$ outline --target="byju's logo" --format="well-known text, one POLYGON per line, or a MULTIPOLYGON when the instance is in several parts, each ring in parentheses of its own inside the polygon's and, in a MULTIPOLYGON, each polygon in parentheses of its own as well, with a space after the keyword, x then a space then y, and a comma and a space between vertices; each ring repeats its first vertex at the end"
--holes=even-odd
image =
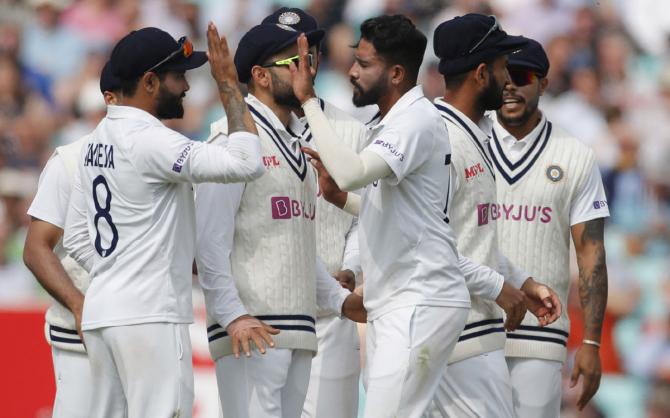
POLYGON ((485 204, 480 204, 477 206, 478 226, 480 226, 488 224, 489 220, 489 209, 491 205, 487 203, 485 204))
POLYGON ((290 219, 296 217, 303 217, 309 220, 314 220, 315 218, 316 207, 314 203, 304 203, 285 196, 280 196, 276 197, 271 197, 271 203, 272 219, 282 220, 283 219, 290 219))

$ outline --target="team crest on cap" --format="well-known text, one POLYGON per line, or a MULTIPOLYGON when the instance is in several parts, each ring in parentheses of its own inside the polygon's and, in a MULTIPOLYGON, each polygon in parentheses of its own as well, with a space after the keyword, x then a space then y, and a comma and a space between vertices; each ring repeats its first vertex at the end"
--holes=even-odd
POLYGON ((294 25, 300 22, 300 16, 294 12, 284 12, 278 17, 278 21, 280 24, 287 25, 294 25))
POLYGON ((560 166, 556 165, 552 165, 547 168, 546 173, 547 178, 553 182, 558 182, 563 179, 564 175, 563 169, 560 166))

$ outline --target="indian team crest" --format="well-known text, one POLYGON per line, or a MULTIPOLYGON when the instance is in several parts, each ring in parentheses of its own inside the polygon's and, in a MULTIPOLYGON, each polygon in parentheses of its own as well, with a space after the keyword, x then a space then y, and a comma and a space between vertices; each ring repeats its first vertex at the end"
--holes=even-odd
POLYGON ((287 25, 294 25, 300 22, 300 17, 297 13, 293 12, 284 12, 278 17, 278 21, 280 24, 287 25))
POLYGON ((560 166, 556 165, 549 165, 551 166, 547 167, 546 174, 547 178, 553 182, 558 182, 563 179, 564 175, 564 171, 563 170, 560 166))

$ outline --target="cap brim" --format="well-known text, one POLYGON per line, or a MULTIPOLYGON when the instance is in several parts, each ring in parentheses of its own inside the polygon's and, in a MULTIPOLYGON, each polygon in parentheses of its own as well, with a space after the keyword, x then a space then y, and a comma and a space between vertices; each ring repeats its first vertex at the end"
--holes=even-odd
POLYGON ((521 36, 516 36, 506 35, 503 39, 499 41, 495 44, 490 47, 492 49, 496 49, 499 54, 509 54, 513 52, 521 49, 527 45, 527 39, 521 36))
POLYGON ((508 56, 508 60, 507 66, 510 67, 525 69, 533 71, 543 76, 546 76, 545 70, 536 64, 530 61, 523 59, 514 58, 515 53, 508 56))
POLYGON ((179 60, 169 62, 158 68, 162 71, 185 71, 197 68, 203 65, 208 61, 207 54, 202 51, 194 51, 188 58, 184 58, 179 60))

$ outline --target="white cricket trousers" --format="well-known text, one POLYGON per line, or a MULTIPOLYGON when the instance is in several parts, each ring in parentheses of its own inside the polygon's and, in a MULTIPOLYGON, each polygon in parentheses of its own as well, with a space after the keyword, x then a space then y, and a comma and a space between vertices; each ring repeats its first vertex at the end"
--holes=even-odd
POLYGON ((301 418, 352 418, 357 416, 358 409, 360 363, 360 343, 356 323, 346 319, 341 319, 335 316, 317 318, 316 327, 318 346, 317 356, 313 356, 308 390, 301 418))
POLYGON ((243 353, 238 359, 233 355, 227 355, 216 360, 215 367, 220 399, 224 418, 299 418, 303 408, 309 380, 313 351, 276 348, 269 348, 263 356, 255 348, 248 359, 243 353))
POLYGON ((465 325, 469 309, 465 308, 426 306, 412 306, 392 311, 374 320, 368 322, 366 337, 367 363, 364 373, 364 381, 366 388, 365 418, 420 418, 427 409, 433 397, 440 378, 447 367, 448 359, 465 325))
POLYGON ((93 393, 89 418, 191 418, 194 397, 191 347, 188 324, 158 323, 147 323, 134 325, 107 327, 83 332, 89 357, 93 382, 93 393))
POLYGON ((530 358, 507 357, 507 363, 509 368, 513 390, 513 398, 516 416, 518 418, 559 418, 561 402, 561 375, 562 363, 558 361, 530 358))
POLYGON ((435 396, 434 401, 438 414, 432 414, 435 416, 461 418, 515 418, 512 395, 512 389, 510 377, 503 349, 477 355, 448 365, 447 371, 440 380, 435 396))
POLYGON ((52 347, 52 357, 56 383, 56 393, 54 401, 52 416, 54 418, 87 418, 89 415, 89 408, 93 387, 89 360, 86 354, 52 347))

